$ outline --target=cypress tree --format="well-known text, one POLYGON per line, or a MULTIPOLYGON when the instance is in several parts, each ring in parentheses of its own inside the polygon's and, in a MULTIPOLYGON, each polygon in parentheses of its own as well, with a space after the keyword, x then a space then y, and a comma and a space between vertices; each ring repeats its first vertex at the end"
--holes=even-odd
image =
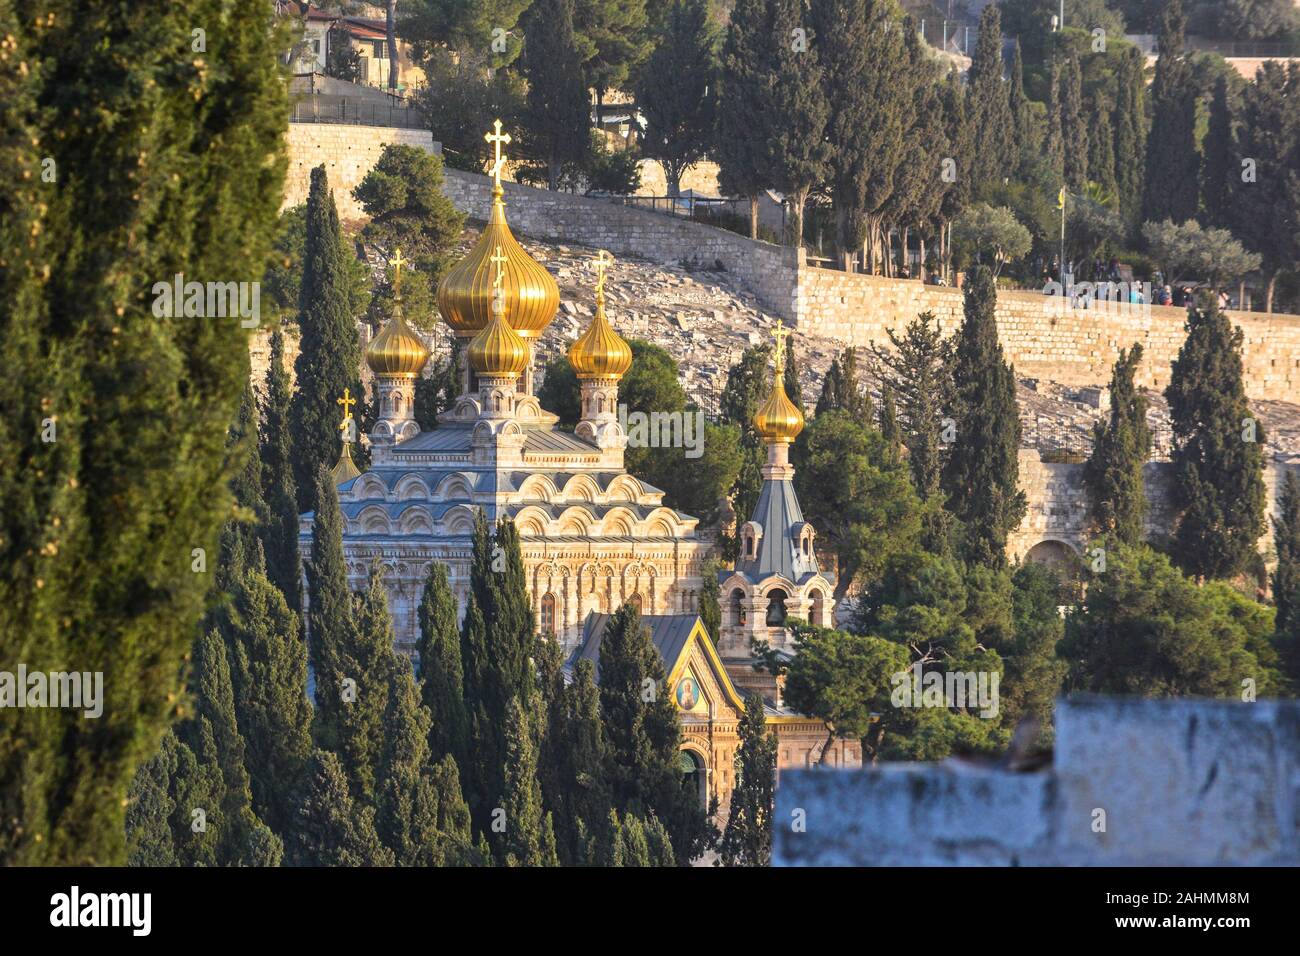
POLYGON ((1141 208, 1146 146, 1146 128, 1144 60, 1137 47, 1130 46, 1124 49, 1116 79, 1117 93, 1113 119, 1115 156, 1114 160, 1119 208, 1125 220, 1131 225, 1137 221, 1141 208))
POLYGON ((953 375, 955 399, 956 436, 943 472, 943 486, 948 495, 948 508, 965 526, 963 559, 997 569, 1006 565, 1005 548, 1008 534, 1017 527, 1026 509, 1025 495, 1018 488, 1018 453, 1021 433, 1012 367, 1004 360, 996 326, 996 289, 990 269, 978 266, 966 281, 963 324, 958 332, 953 375))
POLYGON ((526 152, 546 169, 549 189, 557 190, 565 164, 576 163, 584 157, 590 143, 587 89, 574 32, 574 0, 535 0, 523 17, 525 40, 520 62, 521 72, 528 82, 526 106, 523 116, 526 152))
POLYGON ((1204 295, 1198 307, 1189 309, 1186 325, 1187 337, 1171 369, 1170 383, 1166 390, 1173 434, 1174 502, 1178 517, 1175 533, 1177 559, 1187 573, 1200 577, 1230 577, 1246 571, 1256 555, 1256 545, 1265 525, 1265 487, 1262 479, 1264 430, 1251 413, 1242 378, 1242 331, 1232 327, 1213 295, 1204 295))
POLYGON ((972 99, 974 126, 974 149, 971 155, 971 172, 975 196, 986 196, 1010 176, 1015 167, 1016 149, 1014 122, 1007 88, 1003 80, 1001 15, 997 4, 989 4, 983 10, 980 17, 977 44, 968 74, 968 82, 972 99))
POLYGON ((313 520, 311 554, 306 570, 309 601, 307 623, 309 656, 314 673, 316 705, 314 735, 319 745, 326 749, 334 749, 339 739, 339 715, 342 704, 343 661, 339 653, 350 641, 353 627, 352 602, 342 547, 342 519, 336 490, 327 471, 322 466, 313 484, 318 498, 313 520))
POLYGON ((879 428, 883 439, 884 439, 888 460, 891 464, 899 461, 899 452, 901 445, 901 433, 898 421, 896 405, 892 388, 886 384, 882 386, 879 428))
POLYGON ((735 423, 741 430, 742 465, 733 489, 733 506, 739 522, 748 520, 756 504, 763 480, 761 470, 765 460, 763 444, 753 425, 753 417, 762 401, 766 398, 768 386, 768 367, 771 351, 769 346, 754 346, 746 350, 739 361, 729 369, 726 383, 719 401, 719 413, 722 420, 735 423))
POLYGON ((747 196, 750 200, 750 238, 758 239, 758 198, 760 193, 774 184, 769 151, 768 75, 771 59, 772 22, 766 0, 737 0, 731 12, 720 61, 718 121, 714 157, 719 165, 720 184, 726 194, 747 196))
POLYGON ((634 606, 625 603, 607 622, 601 643, 599 662, 601 714, 607 740, 608 772, 616 808, 642 818, 653 811, 667 829, 678 863, 685 866, 705 849, 709 841, 709 822, 695 792, 688 786, 679 769, 680 722, 666 686, 664 666, 634 606))
POLYGON ((1161 16, 1158 59, 1151 91, 1153 117, 1147 144, 1142 214, 1142 221, 1161 221, 1168 219, 1180 224, 1195 216, 1199 203, 1199 191, 1194 184, 1199 183, 1200 158, 1196 136, 1196 115, 1197 93, 1190 68, 1183 56, 1185 21, 1180 0, 1167 0, 1161 16))
POLYGON ((290 408, 294 476, 300 512, 311 510, 318 468, 331 468, 338 459, 340 410, 337 402, 347 389, 355 398, 363 396, 360 379, 361 351, 355 319, 349 307, 349 251, 341 232, 324 165, 313 169, 307 205, 307 223, 299 306, 300 351, 295 363, 296 390, 290 408))
POLYGON ((1037 145, 1033 140, 1033 128, 1028 99, 1024 87, 1023 61, 1020 42, 1017 36, 1014 46, 1008 95, 1008 105, 1011 117, 1013 140, 1013 148, 1017 150, 1016 157, 1018 166, 1020 156, 1035 150, 1037 145))
POLYGON ((1143 354, 1142 346, 1136 342, 1128 353, 1121 349, 1110 383, 1111 411, 1109 422, 1095 424, 1093 450, 1083 472, 1083 480, 1089 494, 1090 517, 1097 530, 1106 535, 1112 535, 1125 544, 1134 545, 1141 543, 1146 503, 1143 474, 1151 449, 1151 434, 1146 422, 1147 399, 1135 385, 1135 375, 1143 354))
POLYGON ((1216 84, 1210 107, 1207 133, 1204 142, 1204 160, 1201 171, 1201 193, 1205 226, 1231 227, 1231 180, 1236 152, 1235 137, 1227 76, 1221 76, 1216 84))
POLYGON ((449 753, 435 764, 432 771, 433 788, 438 808, 437 826, 442 842, 442 865, 455 866, 486 865, 490 856, 474 846, 471 816, 462 792, 457 763, 449 753))
POLYGON ((646 127, 642 142, 642 155, 662 163, 669 196, 678 196, 683 173, 707 156, 716 120, 713 88, 716 70, 715 50, 717 39, 705 0, 674 0, 668 11, 665 26, 641 74, 636 95, 637 106, 646 119, 646 127))
POLYGON ((228 862, 222 855, 222 841, 227 829, 222 807, 225 790, 213 730, 207 718, 201 716, 181 724, 177 731, 169 731, 175 738, 174 744, 164 744, 176 754, 175 768, 170 781, 170 793, 173 809, 171 824, 172 840, 177 864, 184 866, 218 866, 228 862), (181 739, 182 733, 190 742, 181 739))
POLYGON ((798 363, 793 343, 793 336, 788 336, 785 342, 785 366, 783 374, 783 383, 787 396, 801 412, 804 411, 803 396, 798 363))
POLYGON ((1088 178, 1099 186, 1105 196, 1118 198, 1118 183, 1115 168, 1115 150, 1112 129, 1112 109, 1104 91, 1098 90, 1089 113, 1088 156, 1087 160, 1088 178))
POLYGON ((719 639, 721 626, 720 589, 718 579, 719 563, 714 559, 710 559, 705 562, 702 572, 702 581, 699 601, 700 615, 703 625, 711 640, 716 643, 719 639))
POLYGON ((796 247, 802 244, 806 201, 809 194, 825 175, 830 151, 824 137, 829 108, 813 30, 803 19, 804 7, 802 0, 769 0, 772 13, 772 70, 767 131, 775 185, 785 193, 791 209, 790 241, 796 247), (803 41, 795 34, 800 30, 807 31, 803 41))
POLYGON ((0 2, 0 103, 0 366, 0 402, 6 410, 0 430, 0 659, 36 672, 67 669, 105 673, 103 715, 87 721, 79 710, 36 707, 0 726, 0 865, 120 865, 126 861, 125 801, 134 776, 176 716, 182 662, 192 645, 213 579, 195 568, 200 551, 211 565, 231 506, 229 483, 240 460, 225 444, 248 374, 248 332, 237 317, 188 318, 159 286, 180 272, 187 281, 258 279, 268 253, 283 192, 287 94, 276 58, 280 48, 262 5, 233 5, 207 0, 181 5, 71 3, 13 4, 0 2), (206 53, 192 51, 194 26, 205 27, 206 53))
POLYGON ((390 866, 395 862, 392 852, 382 845, 375 829, 373 808, 355 802, 349 791, 349 785, 338 756, 331 751, 315 750, 296 803, 298 807, 295 825, 291 831, 288 849, 289 859, 297 865, 316 866, 390 866))
POLYGON ((823 379, 822 388, 815 408, 814 415, 819 417, 823 413, 843 407, 843 377, 839 363, 839 357, 835 355, 823 379))
POLYGON ((1060 62, 1054 58, 1050 68, 1047 110, 1047 127, 1043 149, 1044 157, 1056 180, 1064 183, 1065 171, 1065 143, 1062 122, 1062 86, 1064 81, 1060 62))
POLYGON ((266 385, 266 399, 262 409, 262 425, 258 455, 262 464, 263 493, 267 514, 261 532, 268 577, 281 590, 290 609, 296 613, 301 610, 301 571, 299 551, 298 505, 290 428, 291 387, 288 373, 284 366, 284 340, 282 331, 278 328, 272 332, 270 343, 270 363, 266 385))
POLYGON ((420 629, 419 654, 422 698, 431 715, 428 747, 436 760, 450 754, 463 762, 468 752, 468 718, 465 706, 457 600, 451 589, 446 565, 434 560, 430 565, 418 611, 420 629))
POLYGON ((1293 677, 1300 678, 1300 673, 1296 673, 1294 665, 1300 663, 1294 654, 1300 650, 1300 480, 1294 471, 1288 471, 1284 480, 1282 491, 1277 500, 1277 514, 1274 518, 1274 540, 1278 561, 1272 579, 1272 588, 1276 609, 1275 628, 1280 644, 1290 643, 1293 656, 1293 677))
POLYGON ((544 811, 538 773, 538 761, 535 743, 536 734, 527 711, 517 697, 510 700, 506 714, 504 788, 500 805, 504 812, 505 831, 500 844, 499 858, 507 866, 558 866, 552 815, 544 811))
MULTIPOLYGON (((229 432, 228 440, 233 454, 243 456, 243 463, 230 483, 237 510, 233 521, 228 521, 222 533, 220 566, 224 569, 235 551, 245 554, 255 550, 267 515, 267 507, 262 490, 263 480, 261 460, 257 453, 257 433, 258 411, 251 381, 246 384, 238 415, 229 432)), ((225 583, 218 579, 218 585, 225 583)))
POLYGON ((283 835, 293 819, 295 808, 290 804, 311 753, 312 710, 306 694, 307 655, 297 616, 289 609, 282 593, 267 579, 259 549, 236 575, 234 590, 217 623, 228 649, 237 722, 245 743, 245 754, 254 811, 275 833, 283 835))
POLYGON ((387 704, 382 730, 383 746, 377 799, 376 832, 381 842, 392 851, 395 863, 400 866, 435 866, 443 863, 443 848, 438 826, 438 795, 432 770, 428 740, 430 712, 423 706, 408 662, 393 650, 390 644, 380 668, 388 673, 387 704))
POLYGON ((747 696, 739 728, 740 743, 736 755, 736 783, 731 795, 730 812, 719 848, 720 860, 726 866, 766 866, 770 864, 771 853, 777 744, 776 735, 767 731, 762 698, 756 693, 747 696))
POLYGON ((178 865, 173 844, 170 820, 176 808, 170 793, 170 781, 176 770, 177 759, 175 735, 170 731, 164 735, 161 748, 138 770, 129 791, 129 803, 126 814, 127 858, 129 866, 146 867, 166 867, 178 865))
POLYGON ((1060 103, 1061 115, 1061 129, 1065 183, 1073 192, 1082 192, 1089 178, 1088 158, 1089 154, 1089 137, 1083 109, 1081 69, 1077 55, 1068 60, 1062 73, 1062 87, 1060 103))

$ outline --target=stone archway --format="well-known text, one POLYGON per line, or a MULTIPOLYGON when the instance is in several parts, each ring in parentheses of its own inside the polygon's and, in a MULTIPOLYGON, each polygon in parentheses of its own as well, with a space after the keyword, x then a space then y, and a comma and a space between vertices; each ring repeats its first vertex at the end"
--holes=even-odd
POLYGON ((1072 545, 1057 539, 1045 539, 1032 546, 1025 554, 1023 563, 1036 563, 1052 569, 1061 577, 1061 590, 1057 601, 1063 605, 1077 603, 1081 596, 1081 591, 1084 577, 1082 560, 1072 545))
POLYGON ((685 747, 680 752, 680 766, 683 776, 695 790, 702 806, 707 807, 709 803, 708 795, 707 766, 703 756, 693 748, 685 747))

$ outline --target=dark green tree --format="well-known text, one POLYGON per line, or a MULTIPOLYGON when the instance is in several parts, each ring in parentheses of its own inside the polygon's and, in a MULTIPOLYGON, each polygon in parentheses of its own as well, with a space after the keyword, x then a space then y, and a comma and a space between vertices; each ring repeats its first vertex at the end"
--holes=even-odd
POLYGON ((745 701, 745 708, 739 727, 740 742, 736 754, 736 782, 731 797, 729 817, 719 846, 720 858, 724 866, 765 866, 770 865, 777 747, 777 737, 766 729, 763 700, 759 694, 749 694, 745 701))
POLYGON ((1017 155, 1014 120, 1011 110, 1007 87, 1003 79, 1001 15, 997 4, 988 4, 980 15, 977 41, 968 75, 968 82, 971 94, 975 135, 970 167, 975 196, 985 197, 1014 171, 1017 155))
POLYGON ((629 78, 637 75, 653 48, 653 37, 662 34, 666 26, 662 13, 656 8, 652 10, 646 0, 575 0, 574 26, 576 42, 581 53, 583 69, 590 86, 595 91, 598 108, 609 90, 627 88, 629 78), (651 12, 656 14, 653 28, 649 22, 651 12))
POLYGON ((1014 43, 1012 63, 1010 73, 1010 86, 1008 92, 1008 106, 1011 118, 1012 140, 1018 167, 1021 162, 1020 158, 1024 151, 1037 149, 1039 144, 1035 142, 1035 129, 1031 113, 1030 102, 1024 87, 1024 69, 1020 42, 1018 37, 1014 43))
POLYGON ((1204 142, 1204 160, 1202 165, 1200 186, 1204 220, 1207 226, 1230 227, 1233 223, 1232 194, 1233 179, 1240 175, 1236 162, 1237 148, 1230 88, 1227 76, 1222 75, 1216 84, 1209 110, 1208 126, 1204 142))
POLYGON ((758 202, 760 193, 774 185, 769 129, 773 119, 768 110, 773 33, 772 19, 767 0, 737 0, 731 11, 720 61, 718 123, 714 153, 719 166, 720 185, 726 194, 745 196, 750 199, 750 238, 758 239, 758 202))
POLYGON ((1089 495, 1090 517, 1096 529, 1103 535, 1112 535, 1127 544, 1134 545, 1142 540, 1146 501, 1143 473, 1151 451, 1151 433, 1146 421, 1147 400, 1135 384, 1135 375, 1143 354, 1142 346, 1136 342, 1128 352, 1121 349, 1110 382, 1111 408, 1109 422, 1097 422, 1094 427, 1093 449, 1083 472, 1083 480, 1089 495))
POLYGON ((337 402, 347 388, 353 397, 363 397, 360 376, 361 351, 354 313, 350 309, 348 262, 354 257, 343 238, 323 164, 312 171, 307 214, 307 230, 298 319, 301 336, 299 354, 295 362, 296 389, 290 408, 294 474, 300 512, 311 510, 318 468, 331 468, 338 459, 340 408, 337 402))
POLYGON ((1277 515, 1273 518, 1274 540, 1278 561, 1272 579, 1273 595, 1277 610, 1276 626, 1279 637, 1286 637, 1293 641, 1300 640, 1300 480, 1294 471, 1288 471, 1277 501, 1277 515))
POLYGON ((126 814, 127 857, 128 865, 139 867, 168 867, 177 865, 170 820, 176 808, 170 793, 170 782, 176 771, 177 759, 175 734, 169 731, 164 735, 161 747, 149 760, 142 764, 128 792, 129 803, 126 814))
POLYGON ((545 169, 549 188, 557 190, 565 165, 579 162, 585 155, 590 140, 587 89, 574 30, 575 0, 534 0, 523 19, 525 41, 520 63, 522 73, 528 82, 526 105, 521 118, 525 135, 524 148, 526 155, 545 169))
POLYGON ((1017 527, 1026 509, 1025 495, 1018 489, 1018 455, 1021 431, 1013 370, 1004 359, 996 324, 996 290, 990 269, 980 266, 967 278, 963 322, 958 333, 953 367, 955 436, 942 476, 949 509, 965 526, 963 552, 965 560, 996 568, 1004 566, 1007 535, 1017 527))
POLYGON ((641 73, 636 95, 637 106, 645 118, 646 126, 641 143, 642 154, 661 163, 664 169, 669 196, 678 196, 682 174, 708 154, 716 119, 714 94, 717 36, 709 18, 706 0, 674 0, 667 14, 666 25, 641 73))
POLYGON ((1066 62, 1061 74, 1062 86, 1060 101, 1065 184, 1074 192, 1082 192, 1089 178, 1089 137, 1082 93, 1082 78, 1078 57, 1071 57, 1066 62))
POLYGON ((722 618, 718 574, 722 566, 714 559, 710 559, 705 562, 701 572, 702 581, 699 600, 700 616, 705 629, 711 640, 715 642, 719 641, 722 618))
POLYGON ((532 0, 476 0, 472 4, 456 0, 407 0, 403 5, 403 15, 397 23, 398 35, 412 43, 418 56, 426 56, 439 47, 445 47, 464 55, 465 51, 488 50, 492 51, 491 66, 500 68, 510 65, 519 54, 521 46, 521 31, 517 29, 521 15, 529 6, 532 0))
POLYGON ((551 813, 544 811, 540 784, 537 776, 538 762, 535 740, 537 735, 528 713, 517 697, 510 700, 505 723, 506 761, 504 769, 505 788, 501 800, 504 828, 500 858, 506 866, 559 866, 551 813))
POLYGON ((381 843, 375 829, 373 808, 354 801, 339 757, 331 751, 315 750, 309 764, 302 788, 295 803, 298 808, 295 824, 290 833, 287 856, 295 865, 316 866, 391 866, 395 862, 392 852, 381 843))
POLYGON ((1118 197, 1118 181, 1115 168, 1115 150, 1112 123, 1113 111, 1108 92, 1097 90, 1087 112, 1088 148, 1087 166, 1089 181, 1099 187, 1101 196, 1113 199, 1118 197))
POLYGON ((270 359, 258 452, 262 464, 263 496, 266 503, 267 515, 261 533, 267 576, 281 591, 290 609, 296 612, 301 609, 301 573, 298 518, 299 514, 290 427, 291 384, 284 363, 284 339, 282 331, 277 327, 270 337, 270 359))
POLYGON ((1141 221, 1160 221, 1166 219, 1179 223, 1195 217, 1199 204, 1199 180, 1200 158, 1196 134, 1197 92, 1189 66, 1184 56, 1185 22, 1181 0, 1167 0, 1162 12, 1159 36, 1159 56, 1151 89, 1152 120, 1147 146, 1141 221))
POLYGON ((1197 308, 1188 309, 1187 337, 1172 366, 1167 396, 1173 433, 1174 503, 1178 516, 1175 534, 1179 564, 1188 573, 1198 577, 1230 577, 1248 570, 1255 558, 1257 542, 1265 527, 1265 490, 1263 480, 1263 428, 1249 409, 1242 376, 1242 333, 1219 308, 1214 295, 1204 295, 1197 308))
POLYGON ((686 865, 708 847, 710 826, 696 794, 680 773, 680 722, 667 687, 663 662, 634 606, 625 603, 607 622, 601 643, 599 660, 601 715, 607 742, 607 777, 612 788, 615 807, 642 818, 653 812, 667 829, 679 865, 686 865))
POLYGON ((339 723, 342 706, 343 680, 345 676, 342 651, 350 644, 354 628, 352 600, 342 546, 342 518, 336 490, 327 471, 321 466, 313 484, 317 497, 314 518, 310 558, 306 566, 307 592, 309 603, 306 615, 309 656, 315 679, 315 705, 314 737, 321 747, 332 750, 338 746, 341 729, 339 723))
POLYGON ((434 560, 430 565, 418 610, 420 637, 418 648, 422 698, 431 715, 429 746, 435 761, 451 753, 459 763, 468 759, 468 716, 465 708, 457 600, 450 586, 447 565, 434 560))
POLYGON ((211 568, 232 501, 229 483, 247 450, 226 447, 248 374, 248 331, 237 316, 188 317, 163 289, 178 272, 187 281, 259 281, 283 196, 287 94, 277 57, 289 44, 260 5, 231 6, 208 0, 182 6, 51 3, 0 5, 0 103, 0 352, 5 370, 0 396, 7 411, 0 426, 0 659, 43 671, 68 669, 106 673, 102 717, 88 721, 78 709, 34 708, 0 723, 0 862, 7 865, 120 865, 126 861, 126 796, 135 774, 174 720, 184 657, 193 644, 213 577, 196 569, 200 553, 211 568), (194 53, 192 29, 206 28, 206 53, 194 53))
POLYGON ((1061 62, 1053 57, 1051 64, 1048 83, 1046 130, 1043 146, 1043 157, 1052 173, 1055 180, 1064 183, 1065 179, 1066 149, 1062 122, 1063 116, 1063 86, 1065 82, 1061 62))
POLYGON ((1131 225, 1139 220, 1142 201, 1146 147, 1146 85, 1144 73, 1145 64, 1141 53, 1135 46, 1126 46, 1123 51, 1116 79, 1116 97, 1113 118, 1114 163, 1119 209, 1126 222, 1131 225))

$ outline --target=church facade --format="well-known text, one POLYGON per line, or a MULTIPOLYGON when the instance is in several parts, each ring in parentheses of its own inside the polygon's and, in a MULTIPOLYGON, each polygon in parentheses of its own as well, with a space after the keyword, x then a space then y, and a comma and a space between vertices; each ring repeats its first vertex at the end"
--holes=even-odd
MULTIPOLYGON (((632 350, 611 326, 605 310, 605 269, 612 260, 603 252, 595 259, 594 318, 568 354, 580 385, 580 419, 573 431, 564 430, 534 395, 534 344, 559 308, 559 290, 554 278, 512 236, 498 179, 489 221, 474 248, 446 274, 438 290, 439 311, 459 340, 461 394, 432 431, 421 431, 414 416, 415 384, 430 354, 402 317, 399 251, 396 261, 395 302, 390 319, 367 347, 364 358, 374 374, 370 469, 357 469, 347 441, 333 474, 343 519, 343 545, 350 586, 361 589, 376 562, 381 566, 399 650, 413 656, 419 636, 418 608, 431 562, 445 564, 463 615, 468 602, 473 528, 479 509, 491 522, 510 519, 518 529, 528 591, 538 633, 553 633, 570 659, 597 653, 604 620, 626 602, 636 605, 662 654, 683 723, 683 771, 698 781, 702 798, 727 803, 733 784, 737 729, 744 705, 737 685, 764 693, 767 720, 778 735, 778 767, 861 764, 859 742, 830 737, 823 722, 782 709, 778 683, 755 672, 748 641, 759 636, 784 649, 786 612, 830 620, 831 583, 817 571, 810 526, 803 522, 791 481, 787 447, 803 426, 802 414, 784 394, 779 358, 774 390, 754 421, 770 450, 759 508, 742 530, 742 557, 735 572, 725 572, 723 635, 707 635, 698 617, 703 568, 711 544, 697 533, 698 520, 665 505, 663 492, 626 471, 618 399, 619 382, 632 365, 632 350), (715 639, 728 651, 720 658, 715 639)), ((301 554, 310 554, 313 514, 300 516, 301 554)), ((345 431, 352 420, 345 404, 345 431)))

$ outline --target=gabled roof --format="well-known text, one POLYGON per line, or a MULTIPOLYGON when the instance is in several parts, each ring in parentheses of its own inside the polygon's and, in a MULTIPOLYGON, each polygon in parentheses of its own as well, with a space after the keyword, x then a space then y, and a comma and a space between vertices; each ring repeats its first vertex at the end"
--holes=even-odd
MULTIPOLYGON (((648 630, 651 642, 664 662, 667 682, 671 686, 678 673, 684 666, 691 643, 698 642, 728 702, 740 712, 744 710, 743 701, 735 689, 698 614, 673 614, 669 615, 641 615, 640 620, 643 629, 648 630)), ((600 648, 605 629, 613 615, 592 613, 585 620, 582 643, 569 659, 567 666, 570 670, 581 660, 591 661, 595 671, 594 677, 598 685, 600 680, 600 648)))

